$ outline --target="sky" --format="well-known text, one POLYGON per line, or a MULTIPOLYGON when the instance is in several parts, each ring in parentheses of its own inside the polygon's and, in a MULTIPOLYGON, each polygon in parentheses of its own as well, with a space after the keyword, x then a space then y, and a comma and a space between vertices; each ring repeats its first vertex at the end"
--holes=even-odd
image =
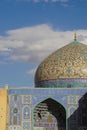
POLYGON ((50 54, 61 47, 68 44, 73 41, 73 38, 74 32, 77 32, 77 39, 82 43, 87 44, 87 0, 0 0, 0 87, 4 87, 7 85, 10 87, 18 88, 23 87, 34 87, 34 78, 35 72, 39 64, 50 54))

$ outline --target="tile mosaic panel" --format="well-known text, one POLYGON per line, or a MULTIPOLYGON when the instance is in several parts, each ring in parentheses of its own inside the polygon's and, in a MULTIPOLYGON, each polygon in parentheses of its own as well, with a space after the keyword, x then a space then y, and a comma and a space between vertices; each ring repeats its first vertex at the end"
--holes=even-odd
POLYGON ((26 95, 22 96, 23 100, 22 98, 22 104, 31 104, 31 95, 26 95))
POLYGON ((10 101, 9 99, 10 103, 9 102, 10 107, 10 121, 9 130, 31 130, 30 127, 30 122, 29 122, 31 119, 31 96, 29 95, 19 95, 15 94, 17 95, 10 95, 9 97, 10 101))
POLYGON ((53 95, 64 95, 62 94, 67 95, 73 95, 71 94, 76 95, 83 95, 87 92, 87 88, 81 89, 83 88, 76 88, 78 89, 74 88, 76 89, 72 88, 73 89, 69 88, 57 88, 53 89, 47 88, 42 89, 44 88, 40 88, 34 89, 36 88, 32 89, 34 88, 30 89, 25 89, 27 88, 23 89, 9 89, 8 92, 9 95, 16 95, 14 94, 19 95, 43 95, 41 94, 46 95, 50 94, 53 95))
POLYGON ((11 125, 13 126, 9 126, 8 130, 21 130, 21 127, 16 125, 11 125))
POLYGON ((10 107, 10 125, 20 125, 21 123, 21 106, 22 102, 21 97, 22 96, 12 95, 10 97, 10 105, 9 103, 10 107))
MULTIPOLYGON (((30 124, 30 126, 32 125, 31 122, 31 117, 29 116, 33 115, 31 113, 31 109, 32 109, 39 103, 47 99, 47 98, 51 98, 63 105, 66 110, 67 110, 68 107, 68 113, 66 114, 70 113, 69 116, 73 114, 74 112, 73 110, 74 106, 76 111, 78 108, 78 104, 83 95, 87 93, 87 89, 86 88, 84 89, 69 89, 71 88, 65 89, 67 88, 63 89, 61 89, 55 88, 57 89, 52 89, 46 88, 48 89, 43 88, 45 89, 38 88, 34 89, 35 88, 31 89, 11 89, 7 90, 10 91, 7 93, 12 94, 10 95, 10 99, 9 102, 10 100, 9 106, 10 104, 10 124, 9 129, 11 130, 11 129, 13 130, 14 128, 10 126, 20 126, 21 128, 21 130, 23 130, 23 125, 24 122, 26 122, 30 124), (12 95, 13 93, 15 95, 12 95), (23 109, 25 108, 25 110, 23 109), (30 110, 30 114, 29 112, 30 110), (18 109, 19 108, 21 109, 18 109), (24 113, 23 111, 24 110, 24 113)), ((70 130, 74 130, 72 129, 75 128, 75 125, 74 124, 70 130)), ((25 130, 27 130, 27 128, 24 129, 25 130)), ((71 119, 74 119, 74 115, 73 118, 71 119)), ((19 129, 18 127, 17 130, 19 129)), ((31 130, 31 128, 29 129, 31 130)))
POLYGON ((23 127, 22 125, 22 130, 31 130, 30 123, 31 122, 24 122, 22 123, 23 127))

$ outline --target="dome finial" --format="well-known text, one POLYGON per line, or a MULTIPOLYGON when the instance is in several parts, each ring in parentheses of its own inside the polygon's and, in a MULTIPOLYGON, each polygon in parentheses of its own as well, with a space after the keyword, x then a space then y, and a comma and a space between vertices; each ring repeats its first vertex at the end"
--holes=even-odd
POLYGON ((74 41, 77 41, 77 36, 75 31, 74 36, 74 41))

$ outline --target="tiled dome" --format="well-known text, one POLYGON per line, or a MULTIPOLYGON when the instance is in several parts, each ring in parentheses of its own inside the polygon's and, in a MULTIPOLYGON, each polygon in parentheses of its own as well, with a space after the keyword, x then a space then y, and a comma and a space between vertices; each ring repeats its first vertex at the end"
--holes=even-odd
MULTIPOLYGON (((46 85, 46 82, 52 83, 54 81, 56 84, 56 81, 60 80, 64 81, 66 78, 66 80, 70 79, 68 80, 75 79, 73 80, 80 79, 81 80, 85 79, 86 81, 87 75, 87 45, 81 43, 75 40, 76 41, 74 41, 67 45, 59 49, 44 60, 39 66, 36 72, 35 79, 35 83, 36 87, 41 86, 41 84, 43 84, 42 86, 46 85)), ((58 81, 57 84, 59 83, 58 81)))

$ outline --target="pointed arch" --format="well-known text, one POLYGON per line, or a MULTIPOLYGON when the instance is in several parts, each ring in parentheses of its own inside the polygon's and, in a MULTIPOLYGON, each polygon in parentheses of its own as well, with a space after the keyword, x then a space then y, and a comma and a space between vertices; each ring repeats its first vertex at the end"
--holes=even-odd
POLYGON ((49 96, 47 97, 43 97, 42 99, 42 97, 37 100, 36 103, 34 103, 33 109, 39 104, 44 101, 48 99, 51 99, 58 103, 62 105, 65 109, 66 111, 66 106, 64 106, 63 102, 62 102, 56 98, 56 99, 53 97, 49 96))
POLYGON ((34 111, 34 118, 33 116, 34 120, 34 127, 40 127, 40 128, 42 127, 47 129, 51 127, 52 129, 53 130, 56 128, 57 129, 59 129, 59 127, 64 130, 66 130, 66 111, 63 105, 62 105, 58 102, 55 100, 51 98, 48 98, 46 99, 38 104, 38 105, 35 106, 34 111))

